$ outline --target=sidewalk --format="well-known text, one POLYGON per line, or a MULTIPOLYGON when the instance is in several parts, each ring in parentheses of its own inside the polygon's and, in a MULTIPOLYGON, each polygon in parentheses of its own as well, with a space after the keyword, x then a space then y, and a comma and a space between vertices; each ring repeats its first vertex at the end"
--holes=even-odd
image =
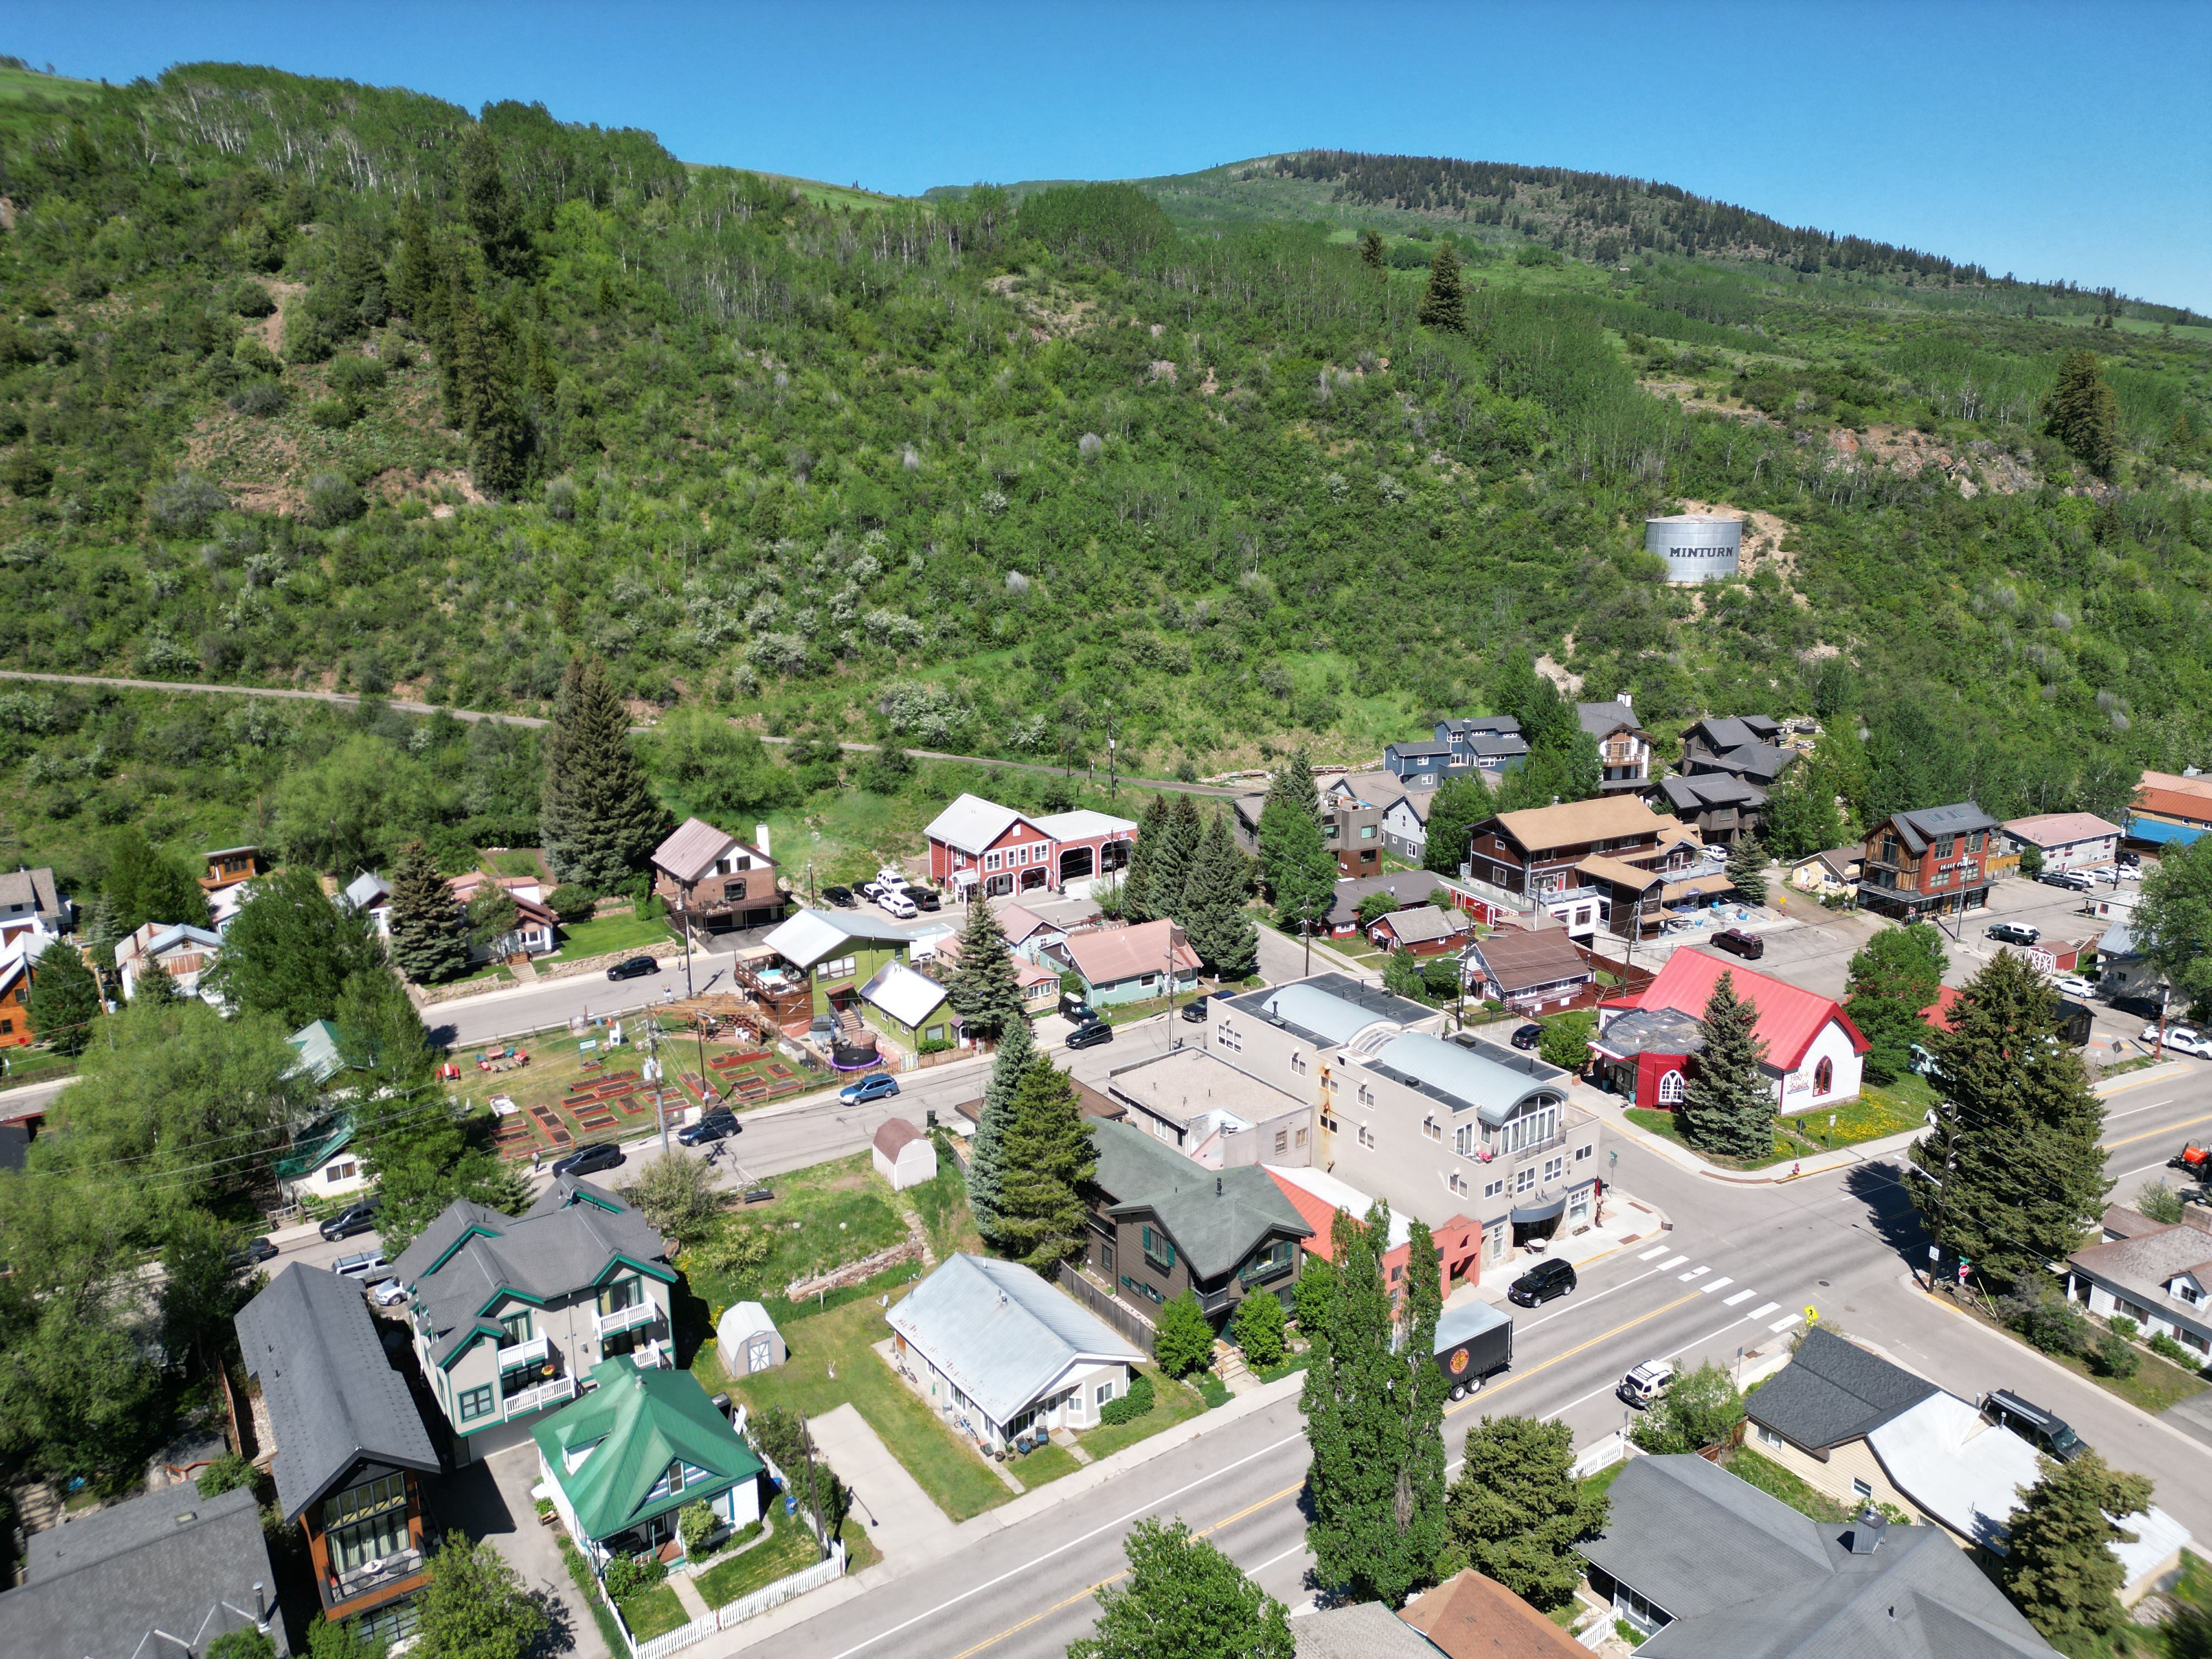
POLYGON ((1510 1253, 1499 1261, 1487 1266, 1474 1285, 1463 1285, 1446 1298, 1447 1308, 1478 1299, 1494 1304, 1503 1303, 1507 1290, 1525 1266, 1547 1257, 1565 1260, 1579 1269, 1620 1249, 1671 1230, 1672 1223, 1656 1206, 1610 1186, 1600 1201, 1605 1220, 1583 1232, 1552 1241, 1541 1254, 1524 1249, 1510 1253))

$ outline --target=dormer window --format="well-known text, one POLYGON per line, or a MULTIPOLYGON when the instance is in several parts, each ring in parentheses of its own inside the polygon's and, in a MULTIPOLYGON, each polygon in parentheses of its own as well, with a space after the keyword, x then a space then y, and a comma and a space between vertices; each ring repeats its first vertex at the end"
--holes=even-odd
POLYGON ((2192 1307, 2202 1305, 2206 1299, 2205 1293, 2191 1278, 2181 1278, 2171 1282, 2167 1287, 2168 1292, 2192 1307))
POLYGON ((672 1462, 669 1468, 666 1479, 669 1492, 672 1496, 681 1494, 684 1486, 684 1467, 679 1459, 672 1462))

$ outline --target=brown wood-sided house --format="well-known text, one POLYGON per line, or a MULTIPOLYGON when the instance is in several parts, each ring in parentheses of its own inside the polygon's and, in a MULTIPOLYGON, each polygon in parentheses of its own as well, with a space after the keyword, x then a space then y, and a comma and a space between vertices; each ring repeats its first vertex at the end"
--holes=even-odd
POLYGON ((714 933, 781 921, 789 905, 779 887, 775 866, 769 855, 766 826, 757 829, 757 844, 744 842, 696 817, 688 818, 650 856, 655 872, 654 890, 680 928, 714 933))
POLYGON ((1991 861, 2009 850, 1997 821, 1971 801, 1893 814, 1874 827, 1868 836, 1857 890, 1861 906, 1906 921, 1934 914, 1949 914, 1984 907, 1995 877, 1991 861))

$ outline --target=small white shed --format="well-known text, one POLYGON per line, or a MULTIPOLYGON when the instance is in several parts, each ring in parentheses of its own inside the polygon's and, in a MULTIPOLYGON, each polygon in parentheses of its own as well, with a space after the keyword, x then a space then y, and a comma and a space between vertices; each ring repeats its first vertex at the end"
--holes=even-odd
POLYGON ((740 1377, 780 1366, 787 1361, 787 1352, 785 1341, 763 1304, 748 1300, 733 1305, 725 1311, 717 1327, 717 1353, 726 1376, 740 1377))
POLYGON ((937 1157, 933 1141, 926 1133, 908 1121, 893 1117, 879 1127, 873 1138, 873 1162, 875 1169, 898 1191, 933 1180, 938 1173, 937 1157))

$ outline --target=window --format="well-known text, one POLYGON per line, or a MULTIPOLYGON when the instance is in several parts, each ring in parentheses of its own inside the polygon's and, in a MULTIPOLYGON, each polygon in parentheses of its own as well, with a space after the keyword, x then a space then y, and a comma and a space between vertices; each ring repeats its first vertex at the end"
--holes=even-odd
POLYGON ((482 1387, 464 1390, 459 1396, 459 1419, 465 1423, 491 1413, 494 1409, 494 1389, 487 1384, 482 1387))
POLYGON ((598 1311, 604 1316, 641 1305, 645 1299, 641 1278, 633 1274, 614 1281, 600 1288, 598 1293, 598 1311))
POLYGON ((1171 1270, 1176 1258, 1176 1248, 1172 1241, 1163 1232, 1148 1224, 1141 1228, 1141 1242, 1143 1252, 1149 1262, 1161 1272, 1171 1270))
POLYGON ((825 981, 837 978, 851 976, 854 973, 856 957, 848 956, 819 964, 816 970, 817 977, 825 981))
POLYGON ((1670 1069, 1661 1076, 1658 1086, 1657 1099, 1662 1106, 1680 1105, 1684 1095, 1684 1079, 1681 1071, 1670 1069))
POLYGON ((1103 1273, 1110 1279, 1115 1275, 1115 1246, 1111 1241, 1101 1240, 1098 1246, 1099 1266, 1103 1273))
POLYGON ((1364 1083, 1358 1085, 1357 1096, 1359 1104, 1370 1107, 1376 1103, 1371 1089, 1364 1083))
POLYGON ((991 851, 986 856, 984 867, 988 871, 997 871, 1001 868, 1002 854, 996 851, 991 851))
POLYGON ((1289 1133, 1287 1129, 1278 1129, 1274 1135, 1274 1151, 1279 1154, 1287 1152, 1289 1133))
POLYGON ((1442 1128, 1432 1115, 1425 1117, 1423 1129, 1425 1136, 1434 1141, 1441 1142, 1444 1137, 1442 1128))
POLYGON ((419 1618, 416 1597, 412 1595, 379 1607, 351 1620, 356 1636, 372 1649, 386 1649, 418 1633, 419 1618))
POLYGON ((1296 1074, 1305 1075, 1308 1069, 1305 1059, 1302 1052, 1294 1052, 1291 1060, 1291 1068, 1296 1074))
POLYGON ((1589 1159, 1594 1156, 1595 1146, 1593 1143, 1576 1149, 1573 1159, 1577 1163, 1589 1159))
POLYGON ((1376 834, 1376 826, 1370 824, 1361 826, 1360 838, 1364 840, 1373 840, 1376 834))
POLYGON ((670 1496, 678 1495, 684 1491, 685 1476, 684 1466, 680 1460, 673 1460, 668 1468, 665 1480, 670 1496))
POLYGON ((1969 853, 1977 854, 1983 852, 1985 845, 1985 832, 1978 830, 1970 834, 1967 838, 1967 849, 1969 853))
POLYGON ((352 1159, 327 1165, 325 1173, 326 1182, 333 1183, 353 1178, 357 1172, 358 1164, 352 1159))
POLYGON ((1564 1158, 1555 1158, 1547 1161, 1544 1166, 1542 1179, 1547 1182, 1559 1178, 1563 1173, 1565 1162, 1564 1158))
POLYGON ((1364 1148, 1372 1149, 1376 1146, 1376 1139, 1366 1126, 1363 1125, 1358 1127, 1358 1144, 1364 1148))
POLYGON ((1525 1166, 1517 1171, 1515 1179, 1514 1189, 1516 1194, 1524 1194, 1532 1189, 1534 1183, 1535 1171, 1534 1166, 1525 1166))
POLYGON ((499 1322, 504 1335, 501 1346, 508 1347, 532 1341, 533 1333, 532 1315, 526 1309, 501 1316, 499 1322))
POLYGON ((1111 1379, 1097 1385, 1093 1397, 1094 1404, 1099 1407, 1104 1406, 1115 1397, 1115 1385, 1111 1379))
POLYGON ((1455 1131, 1454 1140, 1454 1150, 1462 1157, 1471 1156, 1474 1149, 1474 1125, 1460 1125, 1455 1131))
POLYGON ((1456 1195, 1464 1196, 1468 1190, 1468 1184, 1462 1177, 1455 1172, 1448 1177, 1448 1186, 1450 1191, 1456 1195))
POLYGON ((1814 1077, 1814 1092, 1817 1095, 1825 1095, 1832 1091, 1834 1085, 1834 1069, 1832 1059, 1824 1057, 1816 1063, 1814 1077))
POLYGON ((1289 1240, 1276 1240, 1267 1244, 1254 1252, 1239 1270, 1239 1280, 1248 1285, 1268 1279, 1288 1270, 1291 1265, 1295 1253, 1295 1245, 1289 1240))
POLYGON ((1164 1304, 1164 1298, 1161 1291, 1151 1285, 1127 1275, 1121 1275, 1120 1281, 1121 1286, 1133 1294, 1150 1300, 1156 1304, 1164 1304))
POLYGON ((1958 839, 1953 836, 1945 836, 1936 842, 1932 849, 1934 857, 1939 860, 1949 859, 1954 855, 1958 839))
POLYGON ((1505 1182, 1502 1176, 1497 1179, 1486 1182, 1483 1188, 1483 1197, 1487 1200, 1500 1196, 1504 1193, 1505 1182))
POLYGON ((1852 1485, 1854 1497, 1862 1503, 1870 1502, 1873 1498, 1873 1490, 1869 1483, 1862 1479, 1854 1479, 1852 1485))

